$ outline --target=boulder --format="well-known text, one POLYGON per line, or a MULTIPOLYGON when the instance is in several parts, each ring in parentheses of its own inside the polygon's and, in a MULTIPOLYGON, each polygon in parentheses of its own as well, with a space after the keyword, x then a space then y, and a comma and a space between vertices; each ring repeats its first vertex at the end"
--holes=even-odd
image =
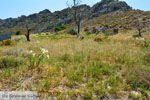
POLYGON ((109 28, 105 26, 103 26, 99 28, 98 31, 100 32, 104 32, 108 30, 109 28))

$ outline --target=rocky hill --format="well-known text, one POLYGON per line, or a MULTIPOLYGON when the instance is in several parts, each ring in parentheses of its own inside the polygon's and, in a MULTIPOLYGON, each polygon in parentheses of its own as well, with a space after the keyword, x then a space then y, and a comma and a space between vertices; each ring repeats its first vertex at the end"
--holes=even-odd
MULTIPOLYGON (((69 8, 67 8, 60 11, 53 12, 53 13, 46 9, 38 13, 33 14, 28 16, 24 16, 24 15, 20 17, 16 18, 9 18, 4 20, 0 20, 0 30, 6 32, 7 31, 15 32, 19 30, 25 30, 25 25, 27 25, 35 32, 43 32, 48 31, 54 28, 55 27, 72 22, 72 16, 69 8)), ((98 17, 104 14, 105 14, 116 11, 121 11, 132 10, 132 9, 126 2, 122 1, 119 1, 114 0, 110 1, 106 1, 108 2, 102 1, 97 3, 91 7, 87 5, 84 5, 78 6, 80 9, 86 16, 85 18, 92 19, 96 17, 98 17)))

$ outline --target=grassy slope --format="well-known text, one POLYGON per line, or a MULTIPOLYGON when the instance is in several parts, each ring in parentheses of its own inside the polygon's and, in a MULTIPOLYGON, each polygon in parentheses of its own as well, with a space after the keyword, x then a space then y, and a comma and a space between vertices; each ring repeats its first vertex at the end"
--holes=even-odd
POLYGON ((135 31, 131 31, 126 34, 119 34, 111 37, 101 42, 97 42, 93 39, 101 36, 91 35, 85 35, 86 38, 82 41, 78 40, 72 36, 68 35, 45 35, 47 34, 39 35, 32 35, 32 42, 26 42, 24 36, 20 36, 15 38, 22 38, 21 42, 18 42, 16 46, 10 47, 0 47, 0 53, 1 57, 9 55, 10 56, 19 58, 24 60, 24 64, 14 68, 10 68, 0 69, 0 90, 27 90, 38 91, 42 97, 47 96, 55 96, 58 98, 65 98, 68 94, 72 99, 80 95, 83 99, 87 100, 91 100, 92 98, 96 100, 101 96, 106 96, 113 97, 117 96, 123 99, 129 97, 136 99, 141 98, 146 99, 149 92, 150 86, 150 38, 150 34, 144 35, 147 39, 146 43, 142 40, 137 40, 132 38, 131 35, 135 31), (33 52, 40 53, 38 48, 44 48, 48 50, 50 55, 49 59, 45 57, 43 61, 39 66, 28 66, 29 59, 26 55, 31 49, 33 52), (20 51, 18 56, 17 52, 8 54, 12 49, 14 50, 18 48, 23 48, 24 54, 20 51), (149 47, 145 48, 145 44, 149 44, 149 47), (139 94, 137 95, 132 91, 135 91, 139 94))

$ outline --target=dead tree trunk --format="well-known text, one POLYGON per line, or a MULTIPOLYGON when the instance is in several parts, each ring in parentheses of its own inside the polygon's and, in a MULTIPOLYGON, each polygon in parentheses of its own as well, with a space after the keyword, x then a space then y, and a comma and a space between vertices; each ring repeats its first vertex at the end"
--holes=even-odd
POLYGON ((81 18, 78 18, 81 16, 78 16, 77 12, 77 8, 75 6, 73 14, 75 23, 77 27, 77 38, 80 37, 80 30, 81 22, 81 18))
POLYGON ((32 30, 27 27, 29 26, 26 26, 27 34, 26 32, 25 36, 28 42, 29 40, 30 42, 30 31, 32 30))
POLYGON ((77 27, 77 38, 81 37, 80 36, 80 30, 81 24, 80 20, 76 23, 77 27))
POLYGON ((138 29, 139 35, 139 37, 142 37, 141 30, 142 29, 138 29))
POLYGON ((139 37, 142 37, 142 33, 146 32, 146 27, 148 27, 148 24, 147 23, 142 20, 144 19, 139 19, 135 22, 135 26, 138 32, 139 37))
MULTIPOLYGON (((82 17, 83 17, 81 13, 83 12, 80 12, 80 8, 77 6, 79 6, 81 1, 79 0, 73 0, 73 5, 71 5, 71 12, 73 16, 73 19, 77 28, 77 34, 76 34, 78 39, 82 38, 80 36, 81 23, 82 17)), ((69 5, 68 4, 68 6, 69 6, 69 5)))

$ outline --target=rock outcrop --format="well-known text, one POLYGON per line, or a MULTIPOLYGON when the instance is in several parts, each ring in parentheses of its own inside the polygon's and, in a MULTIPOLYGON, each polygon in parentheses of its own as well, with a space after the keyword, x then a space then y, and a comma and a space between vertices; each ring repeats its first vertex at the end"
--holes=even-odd
MULTIPOLYGON (((46 9, 38 13, 33 14, 28 16, 24 16, 24 15, 20 17, 16 18, 9 18, 4 20, 0 20, 0 29, 2 30, 9 29, 11 30, 7 30, 7 32, 13 31, 11 29, 16 29, 16 31, 21 30, 22 30, 26 27, 24 26, 27 25, 35 32, 42 32, 50 30, 54 28, 55 27, 72 22, 73 18, 72 16, 69 8, 67 8, 60 11, 57 11, 53 13, 46 9)), ((113 0, 110 2, 105 2, 103 1, 99 2, 92 7, 88 6, 89 5, 85 5, 77 6, 80 8, 81 12, 85 14, 84 18, 93 19, 91 18, 97 17, 104 14, 108 14, 107 13, 119 10, 131 10, 131 7, 126 4, 126 3, 122 1, 117 1, 113 0)))
POLYGON ((132 9, 126 2, 122 1, 114 1, 114 0, 111 2, 103 2, 105 1, 99 2, 92 7, 91 9, 92 17, 91 15, 92 19, 94 15, 95 16, 97 17, 101 15, 109 13, 115 11, 120 10, 124 11, 125 10, 131 10, 132 9))

